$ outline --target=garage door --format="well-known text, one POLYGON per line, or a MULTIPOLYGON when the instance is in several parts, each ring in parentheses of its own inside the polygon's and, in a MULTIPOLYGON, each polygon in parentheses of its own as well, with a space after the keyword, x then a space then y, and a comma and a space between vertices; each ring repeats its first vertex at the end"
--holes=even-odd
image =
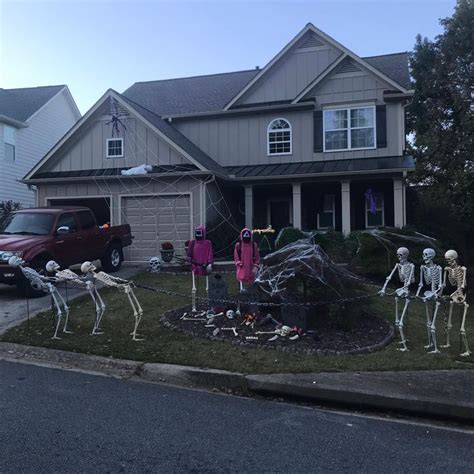
POLYGON ((160 256, 161 243, 168 241, 172 242, 178 254, 183 254, 185 241, 189 239, 191 234, 190 196, 167 195, 165 196, 148 196, 126 197, 122 198, 122 222, 130 224, 134 239, 132 244, 125 252, 125 257, 127 261, 146 262, 153 256, 160 256))

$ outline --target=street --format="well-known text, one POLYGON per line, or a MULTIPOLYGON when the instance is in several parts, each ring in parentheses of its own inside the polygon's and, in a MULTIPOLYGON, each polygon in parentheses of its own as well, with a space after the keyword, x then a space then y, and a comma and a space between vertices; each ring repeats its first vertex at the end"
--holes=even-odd
POLYGON ((223 472, 282 472, 348 471, 355 472, 472 472, 472 454, 474 447, 474 433, 467 430, 411 422, 352 415, 262 400, 250 399, 48 368, 25 364, 0 361, 0 472, 223 472))

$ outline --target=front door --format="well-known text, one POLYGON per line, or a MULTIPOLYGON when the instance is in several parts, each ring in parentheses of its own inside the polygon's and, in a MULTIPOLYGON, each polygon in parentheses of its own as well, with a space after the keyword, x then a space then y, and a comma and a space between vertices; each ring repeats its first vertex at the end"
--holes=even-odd
POLYGON ((277 232, 283 228, 291 225, 290 220, 290 200, 269 200, 269 218, 270 224, 277 232))

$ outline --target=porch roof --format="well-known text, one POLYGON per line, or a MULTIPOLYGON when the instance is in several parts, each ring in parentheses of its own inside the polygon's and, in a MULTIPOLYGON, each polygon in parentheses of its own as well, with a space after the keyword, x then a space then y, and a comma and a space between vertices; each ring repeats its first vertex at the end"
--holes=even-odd
POLYGON ((415 167, 415 163, 413 157, 409 155, 378 158, 366 158, 324 161, 274 164, 255 165, 226 167, 226 170, 230 176, 239 179, 271 179, 283 177, 333 175, 358 174, 367 173, 395 172, 412 171, 415 167))

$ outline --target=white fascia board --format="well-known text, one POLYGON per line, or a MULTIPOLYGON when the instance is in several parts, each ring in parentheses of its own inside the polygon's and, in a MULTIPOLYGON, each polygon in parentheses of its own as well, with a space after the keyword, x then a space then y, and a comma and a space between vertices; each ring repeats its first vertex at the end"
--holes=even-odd
POLYGON ((103 95, 89 110, 54 146, 28 173, 23 179, 28 181, 34 173, 38 170, 49 160, 51 156, 55 154, 66 141, 76 132, 111 95, 113 91, 109 88, 103 95))
POLYGON ((309 92, 318 84, 326 78, 329 74, 333 72, 338 65, 349 55, 343 53, 330 65, 306 87, 299 93, 291 103, 295 104, 309 92))
POLYGON ((5 123, 12 126, 16 128, 27 128, 28 124, 24 122, 11 118, 7 116, 3 115, 0 114, 0 123, 5 123))

